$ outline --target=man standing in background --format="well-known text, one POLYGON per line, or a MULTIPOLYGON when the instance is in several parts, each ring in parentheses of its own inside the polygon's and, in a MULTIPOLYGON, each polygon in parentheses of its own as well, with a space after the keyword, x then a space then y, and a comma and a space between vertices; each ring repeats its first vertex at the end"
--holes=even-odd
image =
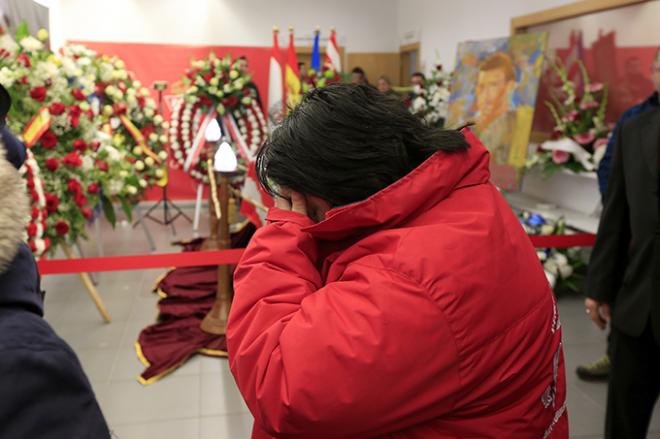
MULTIPOLYGON (((653 408, 660 392, 660 218, 659 188, 660 162, 660 111, 655 94, 656 105, 619 123, 613 137, 615 142, 609 153, 614 155, 611 165, 607 162, 609 176, 607 184, 604 205, 595 246, 591 258, 586 286, 586 312, 598 327, 604 329, 611 322, 610 357, 611 362, 606 421, 606 438, 642 438, 646 436, 653 408)), ((656 89, 660 89, 660 56, 656 56, 652 74, 656 89)))
MULTIPOLYGON (((605 154, 599 165, 598 172, 598 180, 601 196, 604 202, 608 189, 608 180, 611 172, 613 151, 621 129, 625 121, 637 115, 654 109, 660 106, 659 100, 660 86, 660 48, 656 53, 655 59, 651 67, 651 78, 655 90, 645 101, 627 110, 620 118, 608 142, 605 154)), ((589 381, 606 381, 609 377, 611 366, 609 352, 602 357, 590 363, 584 365, 580 365, 576 370, 577 374, 581 379, 589 381)))
MULTIPOLYGON (((251 73, 249 67, 248 61, 246 56, 240 56, 235 61, 237 68, 242 74, 249 75, 251 78, 251 73)), ((263 107, 259 91, 255 83, 251 79, 245 86, 251 90, 260 107, 264 108, 263 107)))

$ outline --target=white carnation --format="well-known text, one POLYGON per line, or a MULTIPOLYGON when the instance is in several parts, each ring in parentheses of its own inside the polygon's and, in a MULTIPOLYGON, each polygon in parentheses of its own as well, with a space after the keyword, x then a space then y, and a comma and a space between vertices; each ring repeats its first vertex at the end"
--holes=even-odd
POLYGON ((32 36, 29 36, 24 38, 20 41, 20 45, 27 51, 32 52, 36 51, 41 50, 44 48, 43 43, 36 38, 32 36))

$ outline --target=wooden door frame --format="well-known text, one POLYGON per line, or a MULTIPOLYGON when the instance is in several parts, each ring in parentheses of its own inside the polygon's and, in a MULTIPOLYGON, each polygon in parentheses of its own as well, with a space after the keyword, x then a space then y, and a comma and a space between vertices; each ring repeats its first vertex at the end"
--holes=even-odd
POLYGON ((650 0, 582 0, 562 6, 544 10, 534 13, 512 18, 510 24, 511 35, 525 33, 531 27, 550 23, 608 10, 624 7, 649 1, 650 0))
POLYGON ((408 72, 402 72, 403 64, 403 54, 416 51, 417 53, 415 71, 419 71, 421 64, 421 46, 420 42, 416 42, 403 45, 399 46, 399 55, 400 73, 399 84, 403 85, 408 75, 408 72))

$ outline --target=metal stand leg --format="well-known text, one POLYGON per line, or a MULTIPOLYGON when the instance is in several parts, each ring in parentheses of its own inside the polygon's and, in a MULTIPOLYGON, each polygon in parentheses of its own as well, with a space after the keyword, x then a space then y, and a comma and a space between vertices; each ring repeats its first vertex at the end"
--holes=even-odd
POLYGON ((193 236, 198 238, 199 234, 199 226, 201 213, 201 209, 203 189, 203 185, 199 184, 197 188, 196 202, 195 207, 194 219, 193 224, 193 236))
MULTIPOLYGON (((156 246, 153 238, 148 227, 146 225, 144 221, 144 218, 145 214, 141 213, 135 225, 140 224, 147 238, 150 250, 152 253, 156 250, 156 246)), ((140 211, 144 211, 143 210, 142 206, 138 205, 137 209, 140 211)))

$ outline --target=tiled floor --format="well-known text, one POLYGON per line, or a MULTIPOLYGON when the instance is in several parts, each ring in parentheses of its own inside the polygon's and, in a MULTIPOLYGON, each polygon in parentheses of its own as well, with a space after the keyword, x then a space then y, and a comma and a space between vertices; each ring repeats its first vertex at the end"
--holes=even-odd
MULTIPOLYGON (((143 388, 135 379, 143 369, 136 357, 133 346, 140 330, 155 320, 157 296, 150 292, 155 280, 164 270, 139 271, 104 273, 98 277, 98 287, 113 318, 112 324, 102 324, 77 275, 47 276, 42 280, 46 292, 46 318, 77 353, 92 383, 100 404, 117 439, 184 439, 195 438, 233 439, 250 438, 252 419, 233 382, 226 360, 197 357, 163 380, 143 388)), ((580 299, 567 298, 560 301, 568 377, 568 398, 571 438, 601 438, 605 411, 606 385, 581 382, 575 377, 574 370, 577 364, 597 358, 604 350, 605 335, 586 319, 580 299)), ((128 224, 119 224, 114 231, 104 224, 101 228, 103 247, 106 254, 120 255, 149 253, 148 243, 141 229, 132 230, 128 224)), ((150 223, 159 253, 176 250, 168 244, 174 237, 169 228, 150 223)), ((657 404, 649 437, 660 439, 660 404, 657 404)), ((180 219, 176 224, 179 239, 192 237, 191 225, 180 219)), ((94 254, 95 247, 90 243, 84 245, 85 254, 94 254)), ((203 215, 201 233, 205 233, 206 219, 203 215)))

